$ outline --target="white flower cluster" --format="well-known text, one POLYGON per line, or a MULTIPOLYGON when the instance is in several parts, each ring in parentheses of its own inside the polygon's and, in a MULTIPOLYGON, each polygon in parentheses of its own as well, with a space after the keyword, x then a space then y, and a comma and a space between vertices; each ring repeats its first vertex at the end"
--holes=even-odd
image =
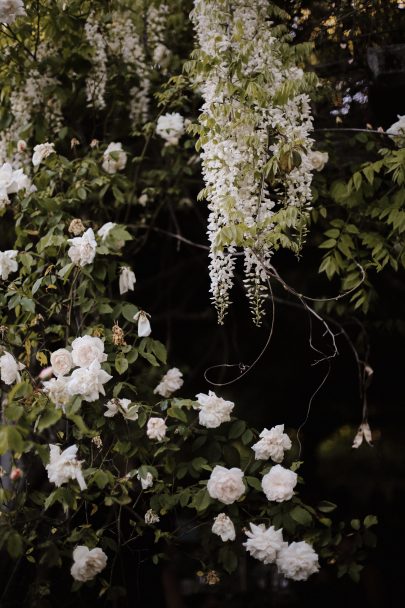
POLYGON ((233 402, 224 400, 223 398, 217 396, 214 391, 209 391, 208 395, 201 393, 197 394, 196 396, 198 404, 199 414, 199 423, 206 428, 216 428, 225 422, 230 421, 230 416, 234 406, 233 402))
POLYGON ((96 110, 103 110, 106 104, 105 99, 105 94, 107 82, 107 58, 105 37, 102 31, 100 31, 100 25, 96 15, 92 10, 85 24, 85 33, 87 40, 93 51, 92 62, 92 66, 86 80, 86 98, 89 106, 93 106, 96 110))
POLYGON ((22 190, 30 192, 32 188, 30 179, 28 177, 23 171, 22 169, 14 169, 10 163, 4 163, 0 168, 0 210, 10 203, 9 195, 14 194, 22 190))
POLYGON ((0 0, 0 23, 9 24, 15 21, 16 17, 23 16, 26 14, 24 6, 22 0, 0 0))
MULTIPOLYGON (((45 392, 57 407, 63 407, 72 396, 79 395, 87 402, 93 402, 99 399, 100 395, 105 395, 104 385, 113 377, 101 368, 101 364, 107 360, 107 356, 104 352, 104 342, 99 338, 86 335, 73 340, 70 351, 64 348, 59 349, 51 355, 52 372, 57 377, 43 383, 45 392), (73 367, 77 367, 68 377, 67 375, 73 367)), ((132 419, 136 412, 124 405, 121 411, 132 419)))
POLYGON ((291 441, 287 434, 284 433, 284 425, 278 425, 269 430, 265 428, 260 434, 260 440, 251 447, 255 453, 255 460, 267 460, 270 458, 276 463, 282 462, 284 455, 284 451, 289 450, 292 445, 291 441))
POLYGON ((183 384, 183 375, 181 371, 177 368, 172 368, 164 375, 159 383, 154 390, 154 394, 158 394, 165 398, 169 398, 173 393, 181 388, 183 384))
POLYGON ((255 322, 259 324, 263 311, 263 302, 267 292, 267 269, 274 239, 273 208, 277 202, 278 209, 293 208, 297 218, 289 226, 294 227, 307 213, 307 206, 311 199, 310 185, 312 176, 307 154, 312 144, 309 134, 312 124, 308 97, 304 94, 291 94, 286 101, 280 101, 279 90, 302 82, 303 72, 285 60, 281 42, 273 34, 268 15, 268 0, 234 0, 231 12, 227 10, 227 0, 195 0, 192 15, 200 55, 196 58, 194 79, 204 98, 199 128, 203 174, 206 186, 203 192, 207 199, 210 212, 208 233, 211 244, 210 261, 211 292, 221 324, 229 303, 229 293, 233 281, 236 247, 242 247, 245 254, 245 283, 255 322), (266 182, 271 161, 276 161, 278 183, 271 198, 266 182), (294 155, 300 157, 300 162, 292 163, 294 155), (198 71, 203 63, 206 69, 198 71))

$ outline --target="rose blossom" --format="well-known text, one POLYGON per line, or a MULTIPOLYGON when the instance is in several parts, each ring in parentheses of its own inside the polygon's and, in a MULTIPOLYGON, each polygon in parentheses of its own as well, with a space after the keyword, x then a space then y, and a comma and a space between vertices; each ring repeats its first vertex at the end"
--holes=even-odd
POLYGON ((181 136, 184 132, 184 118, 178 113, 168 113, 158 118, 156 129, 156 134, 163 138, 166 142, 165 146, 173 145, 177 145, 181 136))
POLYGON ((107 563, 107 557, 103 550, 97 547, 91 550, 90 550, 85 546, 77 546, 73 553, 73 564, 71 568, 71 574, 74 579, 81 582, 86 582, 92 579, 106 567, 107 563))
POLYGON ((120 170, 122 170, 125 168, 127 160, 127 156, 122 148, 122 144, 120 143, 111 142, 106 149, 103 154, 103 161, 102 166, 105 171, 111 174, 113 174, 120 170))
POLYGON ((137 420, 139 416, 139 405, 131 405, 131 400, 123 398, 119 399, 117 398, 113 398, 105 404, 107 410, 104 414, 104 416, 109 418, 114 417, 117 413, 121 413, 125 419, 133 421, 137 420))
POLYGON ((97 232, 97 235, 102 238, 101 239, 102 241, 106 240, 106 239, 111 231, 117 224, 112 222, 108 222, 101 226, 100 228, 97 232))
POLYGON ((158 441, 162 441, 166 435, 167 427, 165 421, 161 418, 156 417, 152 417, 148 419, 147 428, 147 436, 151 439, 155 439, 158 441))
POLYGON ((78 447, 75 445, 70 446, 62 452, 59 446, 50 444, 50 461, 46 468, 48 475, 49 481, 53 483, 58 487, 72 479, 76 479, 78 481, 81 491, 87 488, 81 469, 81 462, 77 460, 77 455, 78 447))
POLYGON ((42 161, 55 152, 54 145, 56 144, 47 142, 43 144, 39 144, 34 147, 34 153, 32 158, 32 162, 34 166, 38 166, 42 161))
POLYGON ((245 492, 245 486, 243 482, 243 473, 240 468, 235 468, 228 469, 220 465, 216 465, 212 472, 207 484, 207 491, 212 498, 216 499, 225 504, 232 504, 242 496, 245 492))
POLYGON ((94 360, 90 367, 86 368, 81 368, 74 370, 67 385, 67 390, 70 395, 80 395, 85 401, 90 402, 98 400, 100 395, 105 395, 104 384, 113 378, 112 376, 102 369, 98 361, 94 360))
POLYGON ((182 376, 183 376, 182 372, 177 368, 172 368, 163 376, 160 382, 156 387, 153 392, 160 395, 165 398, 169 398, 171 394, 180 389, 183 384, 182 376))
POLYGON ((298 478, 296 473, 277 464, 271 468, 271 469, 267 474, 263 476, 262 483, 262 487, 265 494, 269 501, 282 502, 291 499, 294 493, 294 489, 297 483, 298 478))
POLYGON ((61 348, 51 354, 50 360, 53 372, 55 376, 66 376, 70 371, 73 366, 72 355, 67 349, 61 348))
POLYGON ((250 522, 250 531, 246 532, 248 539, 243 545, 252 557, 261 561, 265 564, 273 563, 276 559, 278 551, 282 548, 283 540, 282 530, 276 530, 273 525, 266 529, 265 524, 256 525, 250 522))
POLYGON ((122 295, 130 290, 134 291, 134 286, 136 282, 136 278, 134 273, 128 266, 124 266, 120 268, 119 285, 119 289, 120 295, 122 295))
POLYGON ((302 541, 300 542, 293 542, 290 544, 284 543, 277 556, 276 562, 279 572, 287 578, 298 581, 302 581, 307 579, 313 574, 319 571, 318 555, 308 543, 302 541))
POLYGON ((73 238, 67 240, 71 245, 68 251, 68 255, 74 264, 76 264, 82 267, 93 262, 96 254, 97 243, 92 228, 89 228, 82 236, 73 238))
POLYGON ((13 250, 8 250, 4 252, 0 251, 0 278, 4 280, 8 279, 9 274, 16 272, 18 269, 18 264, 15 259, 19 251, 13 250))
POLYGON ((43 382, 44 392, 48 395, 49 399, 53 402, 56 407, 63 409, 66 404, 67 404, 71 397, 67 390, 67 386, 70 378, 64 376, 60 376, 47 381, 43 382))
POLYGON ((309 153, 308 158, 313 170, 315 170, 318 172, 322 171, 329 159, 329 156, 327 152, 323 152, 314 150, 309 153))
POLYGON ((88 367, 95 361, 101 363, 107 361, 107 356, 104 352, 104 343, 100 338, 87 335, 76 338, 72 343, 72 360, 75 365, 81 367, 88 367))
POLYGON ((5 384, 10 385, 16 382, 21 382, 21 377, 19 372, 26 366, 19 362, 8 352, 4 350, 4 354, 0 358, 0 374, 1 379, 5 384))
POLYGON ((260 440, 255 444, 252 447, 255 453, 255 460, 266 460, 270 458, 275 462, 278 463, 282 462, 284 455, 284 451, 290 449, 292 445, 291 441, 287 434, 284 433, 284 425, 278 425, 269 430, 265 428, 260 434, 260 440))
POLYGON ((235 528, 233 522, 225 513, 221 513, 214 518, 214 523, 212 527, 212 532, 221 537, 222 542, 227 542, 227 540, 234 541, 236 537, 235 528))
POLYGON ((134 315, 134 320, 138 322, 138 337, 148 337, 151 333, 151 326, 149 320, 148 321, 149 314, 142 310, 134 315))
POLYGON ((216 428, 224 422, 230 421, 230 415, 234 407, 234 403, 217 396, 214 391, 209 391, 208 395, 201 393, 196 395, 199 405, 199 421, 201 425, 207 428, 216 428))

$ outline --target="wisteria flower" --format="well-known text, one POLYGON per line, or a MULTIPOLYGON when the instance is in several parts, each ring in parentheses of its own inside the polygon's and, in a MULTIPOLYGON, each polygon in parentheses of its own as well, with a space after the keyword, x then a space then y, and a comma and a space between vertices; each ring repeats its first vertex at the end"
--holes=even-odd
POLYGON ((10 385, 16 382, 20 382, 21 378, 20 371, 25 368, 25 365, 17 361, 9 352, 5 351, 3 355, 0 358, 0 375, 1 379, 5 384, 10 385))
POLYGON ((199 421, 201 425, 207 428, 216 428, 225 422, 230 421, 230 416, 234 406, 233 402, 224 400, 223 398, 217 396, 214 391, 209 391, 208 395, 201 393, 196 395, 199 406, 199 421))
POLYGON ((153 392, 160 395, 165 398, 169 398, 174 392, 180 389, 183 384, 182 373, 178 368, 172 368, 163 376, 160 382, 156 387, 153 392))
POLYGON ((102 363, 107 360, 107 356, 104 352, 104 343, 100 338, 87 335, 76 338, 72 343, 72 358, 74 365, 81 367, 89 367, 95 361, 102 363))
POLYGON ((276 559, 278 553, 283 545, 283 539, 282 530, 276 530, 273 525, 266 529, 265 524, 256 525, 250 522, 250 531, 246 532, 248 539, 243 545, 252 557, 261 561, 265 564, 273 563, 276 559))
POLYGON ((65 376, 69 373, 73 366, 72 354, 66 349, 61 348, 51 354, 50 360, 53 372, 55 376, 65 376))
POLYGON ((74 264, 76 264, 82 267, 93 262, 96 254, 97 243, 95 239, 94 233, 92 228, 89 228, 82 236, 73 238, 67 240, 71 245, 68 251, 68 255, 74 264))
POLYGON ((73 445, 61 452, 60 446, 50 444, 50 461, 46 468, 48 475, 49 481, 53 483, 58 487, 72 479, 76 479, 79 485, 81 490, 87 489, 87 486, 82 473, 81 462, 77 460, 77 453, 78 449, 77 445, 73 445))
POLYGON ((113 417, 120 412, 124 418, 128 420, 135 421, 139 418, 139 405, 135 404, 131 405, 131 400, 123 398, 115 398, 108 401, 105 405, 107 408, 107 410, 104 414, 105 417, 113 417))
POLYGON ((70 395, 80 395, 85 401, 90 402, 98 400, 100 395, 105 395, 105 390, 103 385, 113 378, 112 376, 102 369, 100 363, 96 360, 87 368, 81 368, 75 369, 69 379, 67 386, 67 390, 70 395))
POLYGON ((255 453, 255 460, 266 460, 270 458, 276 463, 282 462, 284 455, 284 451, 289 450, 292 445, 291 441, 288 435, 284 433, 284 425, 277 425, 269 430, 265 428, 260 434, 260 440, 251 447, 255 453))
POLYGON ((130 268, 126 266, 122 266, 120 269, 119 283, 119 287, 120 295, 122 295, 130 290, 134 291, 134 286, 136 282, 136 278, 134 272, 130 268))
POLYGON ((4 280, 8 280, 9 274, 16 272, 18 269, 18 264, 15 258, 19 252, 15 250, 8 250, 6 251, 0 251, 0 278, 4 280))
POLYGON ((236 537, 235 527, 231 519, 224 513, 221 513, 214 518, 214 523, 212 527, 212 532, 221 537, 222 542, 234 541, 236 537))
POLYGON ((81 582, 86 582, 92 579, 106 567, 107 563, 107 557, 103 550, 97 547, 91 550, 90 550, 85 546, 77 546, 73 552, 73 564, 71 568, 71 574, 74 579, 81 582))
POLYGON ((162 418, 155 417, 151 417, 148 421, 147 426, 147 436, 151 439, 156 439, 157 441, 161 441, 166 437, 167 426, 165 422, 162 418))
POLYGON ((134 320, 138 322, 138 337, 148 337, 151 333, 151 326, 148 318, 150 315, 141 309, 139 312, 134 315, 134 320))
POLYGON ((313 574, 319 571, 318 555, 310 545, 304 541, 300 542, 293 542, 290 544, 284 543, 277 556, 276 564, 279 572, 289 579, 297 581, 302 581, 306 580, 313 574))
POLYGON ((184 131, 184 118, 178 113, 168 113, 163 115, 158 118, 156 129, 156 133, 166 141, 166 145, 177 145, 181 136, 183 135, 184 131))
POLYGON ((37 167, 41 162, 55 152, 54 145, 56 144, 47 142, 43 144, 39 144, 34 147, 34 153, 32 159, 32 164, 37 167))
POLYGON ((297 483, 298 477, 296 473, 277 464, 271 468, 271 469, 262 479, 262 487, 265 494, 269 501, 281 502, 289 500, 294 496, 294 489, 297 483))
POLYGON ((102 166, 104 170, 108 173, 113 174, 125 168, 127 160, 127 156, 125 152, 122 148, 122 143, 111 142, 108 146, 103 155, 103 161, 102 166))
POLYGON ((245 492, 245 486, 243 482, 243 473, 240 469, 236 467, 229 469, 219 465, 216 465, 212 472, 207 484, 207 491, 211 497, 218 500, 223 503, 228 505, 233 503, 239 499, 245 492))
POLYGON ((17 17, 26 15, 25 9, 22 0, 0 0, 0 23, 9 24, 13 23, 17 17))

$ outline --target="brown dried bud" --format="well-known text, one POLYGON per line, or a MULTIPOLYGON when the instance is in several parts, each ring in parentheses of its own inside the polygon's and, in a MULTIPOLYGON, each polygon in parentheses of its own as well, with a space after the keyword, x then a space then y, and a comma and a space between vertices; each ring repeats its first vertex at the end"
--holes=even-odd
POLYGON ((122 346, 126 345, 124 333, 122 329, 118 324, 116 321, 112 329, 112 341, 114 345, 118 346, 122 346))
POLYGON ((69 226, 68 228, 68 232, 72 233, 74 236, 78 236, 82 234, 85 230, 85 226, 83 224, 81 219, 76 218, 71 221, 69 226))
POLYGON ((98 435, 91 439, 91 441, 95 446, 97 449, 101 449, 103 445, 103 443, 101 437, 98 435))
POLYGON ((80 141, 76 138, 74 136, 71 140, 70 145, 71 145, 71 149, 73 149, 77 146, 80 145, 80 141))
POLYGON ((219 583, 220 582, 220 578, 215 570, 212 570, 208 571, 205 577, 206 583, 209 585, 215 585, 219 583))
POLYGON ((10 474, 10 478, 12 481, 16 481, 22 477, 23 473, 21 469, 17 467, 12 467, 10 474))
POLYGON ((90 147, 93 148, 97 148, 99 144, 99 140, 95 139, 92 139, 90 143, 90 147))

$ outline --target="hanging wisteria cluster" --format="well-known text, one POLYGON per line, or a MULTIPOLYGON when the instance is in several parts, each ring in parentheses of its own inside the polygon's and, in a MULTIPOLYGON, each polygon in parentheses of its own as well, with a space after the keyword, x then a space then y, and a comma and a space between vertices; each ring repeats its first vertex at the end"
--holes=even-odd
POLYGON ((308 95, 304 93, 308 82, 301 68, 296 66, 296 53, 280 35, 280 28, 274 27, 270 20, 272 5, 268 0, 196 0, 192 18, 195 28, 198 47, 189 68, 204 100, 196 131, 199 135, 204 178, 206 186, 201 195, 207 198, 210 212, 208 231, 211 246, 210 259, 211 292, 221 324, 229 304, 237 252, 241 247, 244 257, 245 284, 255 322, 259 324, 263 313, 263 303, 267 293, 267 271, 273 250, 280 245, 298 251, 301 245, 311 198, 312 165, 310 160, 312 119, 308 95))

